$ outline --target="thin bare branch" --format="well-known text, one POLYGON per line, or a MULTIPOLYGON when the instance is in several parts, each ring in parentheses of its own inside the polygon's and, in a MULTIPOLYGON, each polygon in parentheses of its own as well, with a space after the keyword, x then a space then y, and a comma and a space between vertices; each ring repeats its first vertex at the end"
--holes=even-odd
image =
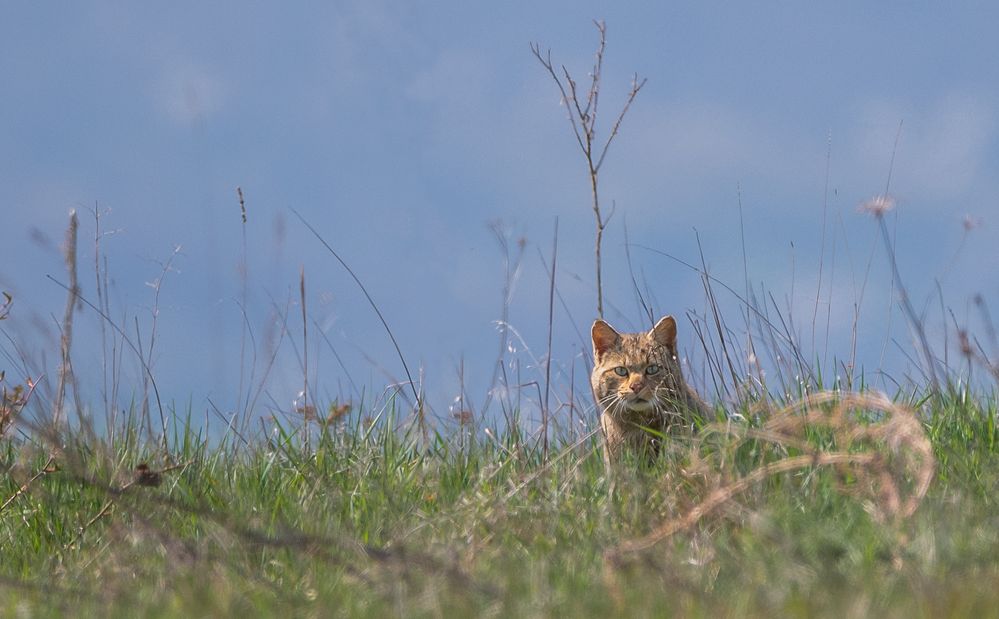
POLYGON ((594 66, 591 73, 591 85, 586 106, 584 111, 587 116, 591 116, 595 119, 597 115, 597 111, 599 95, 599 85, 601 77, 604 52, 606 44, 606 28, 605 23, 601 20, 594 20, 594 24, 598 30, 600 38, 598 49, 595 56, 594 66))
POLYGON ((603 21, 593 20, 600 36, 584 105, 577 90, 577 84, 565 66, 561 66, 561 78, 552 63, 550 49, 543 56, 539 44, 531 44, 531 51, 554 80, 562 96, 562 103, 567 107, 571 128, 584 157, 590 181, 595 227, 595 246, 594 250, 597 297, 597 317, 603 317, 602 284, 602 258, 601 253, 603 232, 610 218, 604 219, 600 209, 598 174, 610 144, 619 131, 623 119, 637 95, 646 82, 635 74, 627 100, 597 156, 595 151, 597 116, 604 56, 606 47, 606 27, 603 21))
POLYGON ((10 497, 0 506, 0 512, 4 511, 19 497, 25 493, 36 480, 43 476, 55 471, 52 465, 56 456, 49 456, 46 462, 38 472, 27 481, 10 497))
POLYGON ((561 94, 561 103, 567 107, 567 116, 574 134, 581 149, 585 154, 586 149, 578 126, 574 115, 570 106, 570 99, 561 80, 556 73, 551 60, 551 53, 549 49, 544 57, 542 56, 539 44, 535 43, 530 46, 532 52, 545 69, 547 70, 556 84, 561 94))
POLYGON ((637 73, 633 76, 632 87, 627 100, 618 117, 603 147, 594 169, 599 171, 610 145, 614 138, 618 133, 620 126, 633 101, 641 89, 647 81, 647 78, 643 78, 639 82, 637 73))

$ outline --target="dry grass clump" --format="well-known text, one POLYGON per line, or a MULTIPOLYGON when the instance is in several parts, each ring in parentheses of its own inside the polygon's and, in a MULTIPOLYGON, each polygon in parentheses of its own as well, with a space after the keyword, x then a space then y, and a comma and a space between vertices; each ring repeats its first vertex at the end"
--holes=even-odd
POLYGON ((803 469, 832 468, 838 475, 840 492, 862 499, 868 513, 879 522, 899 522, 913 514, 927 493, 934 473, 936 462, 931 443, 920 420, 912 409, 892 402, 882 394, 820 392, 775 412, 757 429, 746 425, 716 424, 707 427, 699 440, 690 448, 688 476, 710 479, 709 489, 703 499, 681 514, 663 522, 645 535, 622 542, 604 551, 605 576, 610 591, 617 591, 616 572, 638 554, 649 550, 679 532, 690 529, 706 517, 721 510, 743 492, 770 477, 803 469), (728 456, 751 441, 756 441, 762 452, 775 454, 743 475, 732 475, 728 456), (720 436, 723 446, 720 450, 717 444, 720 436))
POLYGON ((24 385, 18 384, 9 389, 5 383, 5 372, 0 371, 0 438, 4 437, 13 426, 20 412, 25 407, 33 392, 35 385, 29 378, 24 385))

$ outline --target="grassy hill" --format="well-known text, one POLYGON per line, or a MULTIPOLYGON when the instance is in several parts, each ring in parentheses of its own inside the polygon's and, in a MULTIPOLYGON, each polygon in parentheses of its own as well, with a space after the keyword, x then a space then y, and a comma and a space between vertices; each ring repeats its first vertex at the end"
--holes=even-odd
MULTIPOLYGON (((706 423, 697 434, 669 437, 670 450, 654 463, 631 457, 611 471, 605 467, 596 435, 555 446, 545 459, 536 436, 459 429, 445 436, 396 419, 398 408, 390 404, 375 421, 356 410, 331 422, 288 428, 274 422, 252 436, 233 433, 209 441, 179 415, 166 443, 143 441, 139 424, 124 422, 111 439, 77 432, 56 436, 39 427, 31 439, 9 429, 3 442, 0 523, 4 552, 0 565, 1 615, 213 616, 218 615, 536 616, 789 615, 987 616, 999 609, 999 514, 995 496, 999 474, 996 396, 988 394, 927 397, 912 414, 876 399, 858 401, 847 413, 833 401, 784 410, 745 408, 746 421, 706 423), (627 545, 673 522, 673 532, 634 552, 627 545), (761 468, 805 455, 808 461, 785 471, 761 468), (928 464, 934 475, 921 502, 918 477, 928 464), (821 459, 825 453, 872 457, 832 464, 821 459), (890 426, 895 417, 908 420, 906 427, 890 426), (919 454, 920 440, 933 451, 919 454)), ((5 411, 17 412, 12 390, 5 411)))

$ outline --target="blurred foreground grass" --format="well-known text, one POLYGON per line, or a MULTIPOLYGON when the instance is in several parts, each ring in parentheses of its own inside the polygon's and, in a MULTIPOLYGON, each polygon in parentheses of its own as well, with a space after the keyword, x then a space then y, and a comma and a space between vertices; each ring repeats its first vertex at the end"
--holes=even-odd
MULTIPOLYGON (((767 449, 752 439, 735 448, 724 437, 670 438, 673 449, 653 464, 629 459, 609 478, 595 437, 556 449, 545 463, 532 438, 511 430, 504 435, 427 435, 388 416, 375 425, 353 413, 305 438, 298 432, 275 426, 269 435, 207 439, 181 420, 166 449, 139 441, 137 428, 117 433, 114 445, 81 432, 54 450, 52 442, 10 434, 3 439, 0 526, 0 615, 67 616, 354 616, 669 616, 871 616, 989 616, 999 610, 999 509, 995 503, 999 472, 996 394, 926 400, 919 413, 938 465, 925 500, 910 519, 884 519, 849 471, 810 467, 770 477, 739 494, 697 523, 631 558, 608 578, 605 551, 691 509, 713 487, 796 449, 767 449), (690 457, 693 452, 716 461, 708 472, 690 457)), ((820 448, 828 438, 818 431, 807 439, 820 448)))

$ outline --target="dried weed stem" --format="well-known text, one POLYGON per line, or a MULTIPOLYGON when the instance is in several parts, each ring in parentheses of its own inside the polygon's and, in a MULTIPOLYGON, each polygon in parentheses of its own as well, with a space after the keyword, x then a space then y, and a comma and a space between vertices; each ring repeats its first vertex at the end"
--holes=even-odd
MULTIPOLYGON (((869 511, 876 519, 900 522, 914 513, 928 490, 936 465, 931 444, 919 419, 911 409, 893 403, 883 396, 873 394, 821 392, 774 413, 760 430, 736 429, 719 424, 706 429, 702 437, 735 433, 735 446, 751 438, 807 452, 762 464, 740 478, 712 489, 705 498, 683 514, 663 522, 646 535, 623 542, 605 551, 604 577, 612 593, 620 600, 617 572, 626 562, 627 557, 650 549, 680 532, 692 528, 704 518, 728 504, 734 497, 769 477, 801 469, 825 467, 848 468, 855 480, 851 486, 857 494, 866 495, 869 511), (835 450, 820 450, 810 446, 805 432, 824 428, 834 436, 835 450)), ((695 473, 703 472, 706 464, 701 460, 699 442, 691 448, 690 457, 695 473)))
POLYGON ((539 43, 531 43, 531 52, 551 76, 560 92, 562 103, 567 107, 570 126, 585 159, 589 176, 593 211, 595 219, 595 262, 597 297, 597 316, 603 318, 602 285, 602 263, 601 259, 602 237, 607 224, 613 215, 613 210, 605 218, 601 212, 599 192, 599 173, 610 145, 618 133, 623 119, 637 95, 647 80, 635 74, 625 103, 619 113, 606 139, 600 145, 596 135, 596 125, 602 74, 602 67, 606 43, 606 27, 603 21, 593 21, 599 33, 599 42, 590 76, 590 85, 584 96, 578 89, 576 82, 563 64, 557 71, 551 58, 550 48, 543 55, 539 43), (586 102, 581 102, 581 94, 586 102))

